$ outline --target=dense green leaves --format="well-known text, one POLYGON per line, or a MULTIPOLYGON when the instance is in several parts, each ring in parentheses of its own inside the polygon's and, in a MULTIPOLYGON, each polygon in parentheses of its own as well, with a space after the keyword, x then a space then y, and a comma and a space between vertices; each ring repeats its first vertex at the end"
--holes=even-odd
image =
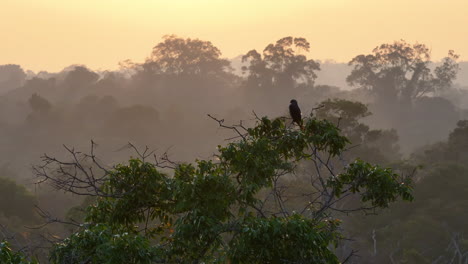
POLYGON ((36 264, 39 262, 32 260, 34 261, 28 261, 25 256, 25 255, 20 252, 15 252, 11 249, 10 245, 7 241, 4 241, 0 242, 0 263, 11 264, 36 264))
POLYGON ((339 263, 338 259, 328 246, 337 242, 340 236, 337 232, 338 222, 334 221, 317 222, 300 215, 295 214, 289 217, 281 218, 272 217, 267 219, 251 217, 246 218, 240 226, 240 229, 233 239, 230 244, 231 250, 229 254, 232 263, 335 263, 339 263))
POLYGON ((122 230, 119 232, 113 232, 110 228, 105 225, 98 224, 96 225, 87 226, 82 230, 73 234, 61 243, 56 244, 50 256, 52 264, 67 263, 96 263, 109 264, 118 263, 141 264, 158 263, 157 255, 161 255, 155 247, 151 246, 149 240, 137 234, 131 234, 122 230))
POLYGON ((362 201, 365 202, 370 201, 372 206, 381 207, 388 207, 390 202, 394 202, 398 197, 402 197, 405 200, 409 201, 413 200, 411 183, 411 179, 409 178, 400 179, 399 175, 395 173, 389 168, 383 168, 369 164, 360 160, 356 160, 356 161, 348 165, 344 173, 339 174, 336 178, 331 178, 329 184, 333 189, 336 195, 339 196, 346 192, 350 191, 352 193, 360 193, 362 201), (345 185, 348 189, 344 189, 345 185))
POLYGON ((398 142, 399 137, 395 129, 387 130, 373 130, 362 120, 371 115, 367 105, 357 101, 353 101, 342 99, 329 99, 321 102, 321 106, 317 111, 316 116, 321 119, 325 119, 339 126, 342 134, 347 137, 352 145, 359 147, 354 147, 346 153, 348 157, 365 159, 370 162, 379 163, 386 163, 400 158, 398 142))
MULTIPOLYGON (((338 228, 340 222, 327 212, 335 197, 329 196, 319 209, 302 200, 305 206, 302 214, 295 212, 285 204, 281 187, 294 172, 299 163, 311 162, 317 166, 329 166, 328 161, 323 161, 318 157, 323 154, 329 156, 328 160, 339 157, 349 142, 331 122, 325 120, 307 119, 304 128, 299 130, 287 127, 282 119, 271 120, 264 117, 239 140, 218 148, 219 152, 214 160, 198 160, 191 164, 179 164, 172 169, 173 175, 163 172, 154 164, 134 158, 126 164, 117 165, 109 174, 101 188, 103 194, 87 211, 87 223, 71 236, 55 246, 52 256, 53 263, 88 261, 95 263, 155 263, 159 262, 180 263, 223 263, 227 261, 234 263, 340 263, 332 249, 342 240, 338 228)), ((384 169, 357 160, 348 166, 346 171, 336 176, 328 175, 334 171, 329 167, 326 175, 317 175, 319 180, 329 185, 323 185, 323 193, 328 193, 331 189, 337 198, 346 192, 360 193, 364 202, 369 201, 376 207, 385 207, 400 196, 407 201, 412 199, 409 179, 402 184, 397 181, 398 176, 389 169, 384 169)), ((292 209, 302 205, 294 204, 292 209)))
POLYGON ((158 171, 153 164, 143 162, 137 159, 131 159, 128 165, 118 165, 110 175, 107 183, 102 186, 103 191, 109 196, 99 199, 97 205, 89 207, 89 214, 87 220, 100 223, 109 223, 119 225, 133 226, 135 222, 143 222, 148 216, 150 220, 157 218, 162 221, 166 216, 164 212, 170 211, 173 206, 171 186, 171 180, 164 174, 158 171))

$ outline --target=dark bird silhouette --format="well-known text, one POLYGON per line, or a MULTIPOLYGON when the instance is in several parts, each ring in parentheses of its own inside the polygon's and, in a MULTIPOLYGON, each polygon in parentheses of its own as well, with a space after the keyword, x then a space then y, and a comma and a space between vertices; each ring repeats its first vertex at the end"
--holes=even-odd
POLYGON ((300 126, 301 130, 303 128, 302 121, 302 116, 301 111, 296 100, 294 99, 293 98, 290 102, 289 109, 290 114, 293 120, 296 124, 300 126))

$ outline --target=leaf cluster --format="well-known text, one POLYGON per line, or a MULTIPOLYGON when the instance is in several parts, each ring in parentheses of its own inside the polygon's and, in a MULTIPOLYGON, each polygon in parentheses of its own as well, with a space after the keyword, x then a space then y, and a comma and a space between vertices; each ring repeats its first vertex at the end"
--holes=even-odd
POLYGON ((34 260, 30 261, 29 261, 25 255, 20 252, 14 252, 7 241, 3 241, 1 242, 0 243, 0 263, 17 264, 38 264, 38 262, 34 260))
POLYGON ((87 224, 69 238, 55 247, 52 258, 57 264, 72 258, 81 260, 90 258, 97 263, 110 259, 116 263, 154 263, 158 261, 174 263, 223 263, 229 260, 234 263, 340 263, 329 245, 336 246, 341 238, 338 228, 339 222, 325 213, 333 201, 345 193, 344 186, 349 186, 348 193, 362 193, 363 201, 370 201, 374 206, 385 207, 399 196, 411 201, 411 188, 400 184, 396 180, 397 175, 390 170, 358 161, 350 165, 346 172, 335 177, 319 178, 327 184, 321 192, 331 194, 322 198, 328 201, 319 209, 320 214, 302 214, 289 211, 284 205, 278 186, 281 178, 294 172, 299 162, 316 161, 321 160, 318 153, 326 153, 331 158, 340 156, 349 142, 336 126, 327 120, 307 119, 303 130, 290 129, 281 118, 271 120, 264 117, 239 140, 218 148, 219 152, 214 160, 198 160, 191 164, 179 164, 173 168, 172 175, 163 172, 157 165, 138 159, 132 159, 126 164, 117 165, 109 174, 105 182, 101 187, 103 195, 87 209, 87 224), (270 189, 276 202, 268 202, 262 193, 270 189), (269 208, 279 208, 277 212, 269 212, 269 208))

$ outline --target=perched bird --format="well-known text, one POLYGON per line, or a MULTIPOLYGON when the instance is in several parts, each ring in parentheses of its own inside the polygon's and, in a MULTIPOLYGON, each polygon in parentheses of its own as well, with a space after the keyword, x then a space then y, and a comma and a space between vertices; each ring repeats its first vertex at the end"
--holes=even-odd
POLYGON ((296 124, 300 126, 301 130, 303 128, 302 121, 302 114, 297 102, 294 98, 290 101, 289 110, 290 114, 293 120, 296 124))

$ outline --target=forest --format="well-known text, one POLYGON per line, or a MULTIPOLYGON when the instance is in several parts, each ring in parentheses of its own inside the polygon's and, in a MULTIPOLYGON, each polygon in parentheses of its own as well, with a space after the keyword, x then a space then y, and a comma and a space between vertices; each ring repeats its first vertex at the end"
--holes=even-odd
POLYGON ((432 61, 430 48, 424 44, 398 40, 380 45, 364 54, 358 54, 347 64, 319 61, 306 56, 314 44, 302 37, 285 37, 266 45, 263 50, 251 50, 232 60, 223 57, 221 51, 209 41, 168 35, 155 45, 144 62, 122 61, 117 71, 93 71, 85 65, 72 65, 59 72, 32 72, 14 64, 0 65, 0 263, 9 263, 362 263, 468 263, 467 211, 468 204, 468 91, 458 53, 452 50, 439 62, 432 61), (287 107, 292 99, 296 99, 302 111, 302 125, 293 123, 287 107))

